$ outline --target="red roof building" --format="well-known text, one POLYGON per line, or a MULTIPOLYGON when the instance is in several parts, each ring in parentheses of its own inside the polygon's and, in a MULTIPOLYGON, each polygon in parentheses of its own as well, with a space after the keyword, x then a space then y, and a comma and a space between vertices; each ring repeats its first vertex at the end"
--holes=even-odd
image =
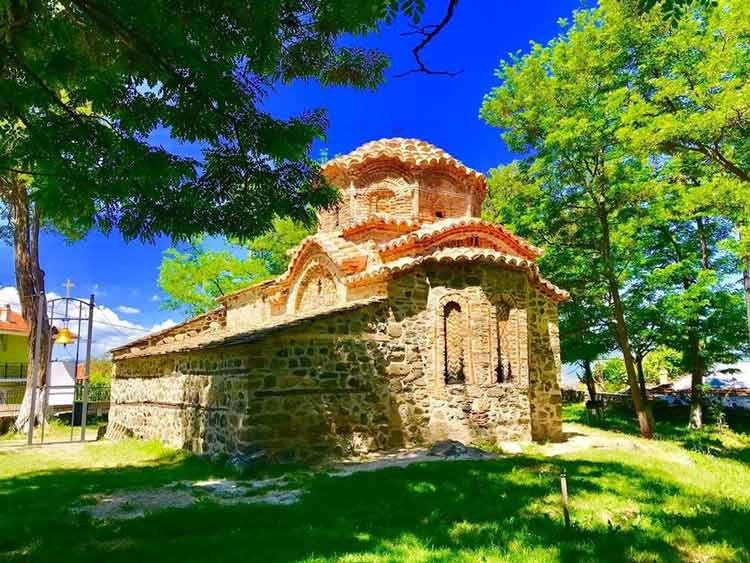
POLYGON ((7 334, 14 334, 27 335, 29 332, 29 327, 27 323, 21 315, 10 309, 10 305, 0 306, 0 333, 7 334))

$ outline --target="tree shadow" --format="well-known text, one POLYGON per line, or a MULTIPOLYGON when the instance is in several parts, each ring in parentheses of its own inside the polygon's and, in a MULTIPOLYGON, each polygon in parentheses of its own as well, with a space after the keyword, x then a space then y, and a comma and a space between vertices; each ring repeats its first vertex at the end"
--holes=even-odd
POLYGON ((306 493, 298 504, 287 506, 197 504, 190 509, 168 509, 129 521, 96 521, 68 510, 82 495, 160 486, 173 481, 227 475, 227 471, 194 457, 179 455, 162 459, 159 466, 82 470, 57 470, 24 475, 0 481, 0 501, 5 507, 0 523, 0 559, 10 561, 188 561, 329 561, 350 553, 354 561, 427 561, 480 560, 483 556, 525 561, 548 559, 563 561, 632 561, 636 553, 641 560, 683 561, 685 547, 669 540, 676 529, 688 530, 699 544, 728 546, 740 559, 750 558, 750 540, 746 533, 750 512, 717 496, 694 498, 702 510, 678 513, 663 509, 671 502, 690 500, 691 492, 641 468, 616 462, 563 461, 525 456, 479 461, 432 462, 338 477, 320 473, 304 478, 306 493), (559 473, 562 467, 567 471, 574 527, 567 529, 563 525, 559 496, 559 473), (625 507, 634 502, 640 506, 639 518, 651 524, 642 526, 625 507))

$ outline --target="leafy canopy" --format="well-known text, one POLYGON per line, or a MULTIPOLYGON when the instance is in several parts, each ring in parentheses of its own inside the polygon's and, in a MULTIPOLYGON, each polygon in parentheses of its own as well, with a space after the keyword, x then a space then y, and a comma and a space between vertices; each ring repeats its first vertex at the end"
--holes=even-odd
POLYGON ((276 219, 273 223, 273 230, 242 245, 237 241, 221 243, 227 248, 212 251, 199 239, 193 240, 186 250, 182 251, 172 247, 165 252, 160 268, 158 282, 161 288, 168 296, 163 305, 166 310, 181 310, 188 316, 198 315, 214 308, 217 298, 231 292, 280 274, 285 271, 289 261, 287 250, 297 245, 311 233, 308 228, 289 219, 276 219))
POLYGON ((150 239, 163 233, 182 240, 202 232, 249 238, 266 230, 276 215, 310 223, 315 209, 332 203, 337 195, 322 179, 317 162, 309 156, 311 144, 325 135, 326 112, 319 108, 283 119, 263 109, 276 85, 311 79, 323 85, 373 89, 381 83, 388 59, 378 51, 349 45, 353 37, 370 32, 402 11, 417 21, 423 9, 422 0, 305 0, 198 2, 191 0, 96 0, 0 0, 0 177, 19 173, 30 182, 32 196, 46 217, 69 234, 81 233, 95 226, 106 232, 116 227, 128 238, 150 239), (166 128, 173 140, 167 147, 150 143, 152 135, 158 127, 166 128), (180 156, 179 144, 198 144, 200 158, 180 156))
POLYGON ((688 353, 690 330, 699 335, 700 359, 704 365, 734 357, 744 349, 736 336, 741 333, 741 310, 736 263, 724 252, 734 244, 733 228, 742 224, 742 197, 737 175, 721 162, 716 149, 744 163, 746 73, 750 60, 747 45, 747 4, 729 0, 716 9, 697 8, 674 25, 655 14, 640 15, 627 1, 603 0, 597 9, 577 11, 566 31, 546 45, 533 44, 529 53, 512 55, 497 72, 501 84, 485 97, 480 116, 503 131, 504 141, 524 159, 490 172, 490 192, 485 213, 548 249, 539 266, 574 296, 560 308, 562 348, 566 361, 590 361, 611 351, 615 340, 607 336, 618 323, 613 302, 615 295, 623 302, 626 340, 637 362, 662 345, 683 352, 684 369, 697 360, 688 353), (659 88, 677 88, 678 111, 661 102, 659 88), (721 107, 715 120, 705 118, 707 109, 721 107), (722 53, 717 42, 727 42, 722 53))

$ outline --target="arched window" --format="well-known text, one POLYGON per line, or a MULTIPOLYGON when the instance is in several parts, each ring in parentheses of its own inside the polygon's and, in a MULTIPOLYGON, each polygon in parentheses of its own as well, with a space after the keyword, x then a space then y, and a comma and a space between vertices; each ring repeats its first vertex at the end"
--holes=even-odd
POLYGON ((466 328, 460 304, 450 300, 444 307, 443 314, 443 333, 444 348, 443 353, 444 379, 446 384, 458 384, 465 383, 465 360, 466 352, 464 344, 466 328))
POLYGON ((392 206, 395 195, 392 190, 385 188, 375 188, 367 191, 366 194, 367 200, 368 214, 371 215, 378 213, 383 214, 387 214, 392 212, 392 206))
POLYGON ((514 375, 512 369, 509 327, 510 307, 507 303, 502 303, 497 306, 497 328, 495 378, 497 383, 502 383, 511 381, 514 375))

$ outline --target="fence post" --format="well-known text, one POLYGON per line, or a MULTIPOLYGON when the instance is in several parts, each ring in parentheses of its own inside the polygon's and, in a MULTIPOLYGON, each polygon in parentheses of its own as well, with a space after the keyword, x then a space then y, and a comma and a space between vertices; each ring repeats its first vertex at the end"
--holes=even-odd
POLYGON ((81 441, 85 441, 87 417, 88 398, 90 369, 91 349, 93 324, 94 302, 94 294, 91 294, 89 304, 88 330, 87 335, 85 372, 84 377, 82 393, 83 395, 82 399, 81 428, 81 441))
POLYGON ((566 529, 570 527, 570 518, 568 502, 568 495, 566 473, 564 469, 560 474, 560 482, 562 501, 563 513, 565 525, 566 529))

